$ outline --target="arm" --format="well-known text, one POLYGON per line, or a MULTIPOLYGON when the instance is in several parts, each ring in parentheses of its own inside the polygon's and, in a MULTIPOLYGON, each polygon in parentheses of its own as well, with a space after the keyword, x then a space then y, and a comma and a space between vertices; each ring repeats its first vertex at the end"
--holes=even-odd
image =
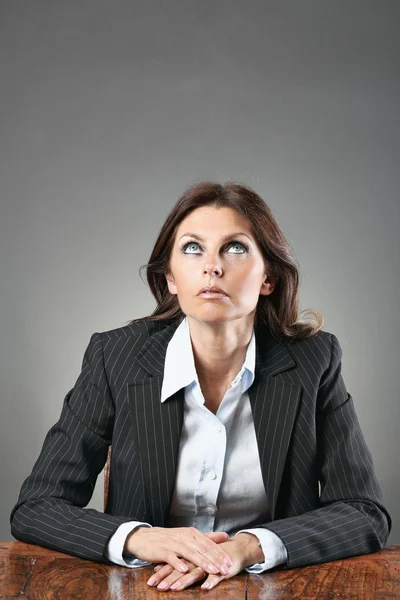
POLYGON ((383 504, 381 492, 374 471, 372 458, 359 425, 352 398, 346 390, 341 373, 341 362, 342 352, 337 338, 331 333, 332 348, 330 365, 321 380, 317 400, 318 460, 319 477, 321 485, 320 507, 303 514, 266 523, 262 527, 269 529, 281 538, 288 552, 288 559, 284 569, 308 565, 378 551, 383 547, 387 540, 391 527, 391 518, 383 504))
POLYGON ((234 535, 246 533, 252 534, 249 538, 253 543, 251 548, 248 553, 250 562, 249 566, 246 567, 246 571, 250 573, 254 573, 258 574, 282 564, 286 563, 287 557, 287 553, 285 545, 279 537, 269 529, 259 528, 241 530, 234 535), (256 536, 257 544, 257 548, 251 538, 256 536))
MULTIPOLYGON (((60 418, 47 434, 40 454, 31 473, 23 484, 17 504, 13 508, 10 519, 12 535, 18 540, 43 546, 93 561, 110 564, 109 543, 120 526, 127 522, 126 516, 115 516, 91 509, 84 508, 91 498, 98 474, 103 469, 112 437, 115 410, 105 371, 101 335, 95 332, 91 338, 83 359, 82 369, 74 387, 65 397, 60 418)), ((132 540, 126 551, 144 560, 171 562, 173 567, 186 569, 186 565, 181 561, 180 556, 193 560, 208 572, 225 571, 229 557, 218 544, 227 537, 227 533, 214 533, 204 534, 192 528, 148 528, 138 527, 136 532, 127 534, 132 540), (153 534, 143 535, 143 529, 153 534)))
MULTIPOLYGON (((341 374, 341 348, 336 337, 331 335, 331 358, 329 366, 321 379, 317 399, 318 467, 321 486, 320 507, 305 513, 269 522, 250 530, 243 530, 235 535, 242 540, 234 544, 234 537, 222 544, 234 559, 235 568, 228 576, 210 575, 201 587, 210 589, 220 581, 238 573, 245 568, 250 572, 262 559, 257 542, 259 538, 265 563, 274 562, 269 568, 278 565, 273 545, 266 546, 262 536, 266 529, 278 536, 277 545, 282 553, 282 568, 288 569, 379 551, 386 543, 391 527, 391 518, 383 504, 381 492, 375 475, 371 456, 358 422, 351 396, 347 393, 341 374), (284 547, 287 553, 287 561, 284 565, 284 547)), ((204 577, 204 573, 181 576, 166 566, 161 566, 148 585, 155 585, 164 580, 171 583, 179 578, 181 589, 204 577)))
POLYGON ((129 553, 126 553, 124 549, 127 537, 132 532, 138 527, 141 526, 151 527, 151 524, 134 521, 130 521, 120 525, 109 541, 106 551, 106 557, 112 562, 124 566, 134 568, 146 565, 150 565, 149 561, 144 561, 129 553))
POLYGON ((222 580, 232 577, 244 570, 253 573, 260 573, 286 561, 286 550, 281 540, 275 534, 268 530, 258 528, 256 529, 240 530, 237 534, 220 544, 232 559, 232 566, 228 574, 224 575, 208 574, 203 570, 191 563, 187 563, 189 569, 187 573, 183 575, 169 565, 161 564, 156 567, 152 575, 146 583, 150 586, 155 586, 159 589, 177 589, 181 590, 206 577, 206 581, 201 585, 202 589, 211 589, 222 580))
POLYGON ((104 369, 102 341, 100 334, 94 332, 84 355, 81 372, 74 387, 65 397, 60 418, 47 434, 41 451, 31 473, 23 483, 18 501, 11 513, 11 533, 17 540, 40 545, 87 559, 110 564, 104 553, 107 543, 118 527, 126 521, 126 517, 116 516, 85 508, 91 498, 98 474, 103 469, 111 440, 114 418, 114 406, 104 369))

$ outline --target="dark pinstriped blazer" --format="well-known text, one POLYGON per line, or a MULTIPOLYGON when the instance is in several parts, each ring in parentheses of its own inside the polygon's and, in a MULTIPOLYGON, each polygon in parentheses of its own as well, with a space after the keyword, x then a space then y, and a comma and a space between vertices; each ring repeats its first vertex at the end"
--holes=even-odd
MULTIPOLYGON (((174 483, 183 417, 184 388, 161 404, 160 399, 166 349, 178 322, 147 320, 91 336, 76 383, 65 397, 60 418, 47 434, 40 454, 31 473, 24 482, 17 503, 11 512, 11 530, 15 538, 95 561, 110 564, 104 553, 108 541, 119 525, 128 520, 146 521, 156 526, 166 526, 174 483), (110 443, 112 449, 108 501, 105 513, 85 508, 91 497, 98 474, 103 469, 110 443)), ((341 374, 341 348, 334 334, 320 332, 306 340, 288 343, 273 338, 264 327, 256 330, 256 378, 248 391, 253 415, 263 478, 272 521, 256 524, 270 529, 283 539, 288 552, 286 569, 380 550, 386 543, 392 520, 383 504, 371 457, 358 423, 351 395, 347 392, 341 374)))

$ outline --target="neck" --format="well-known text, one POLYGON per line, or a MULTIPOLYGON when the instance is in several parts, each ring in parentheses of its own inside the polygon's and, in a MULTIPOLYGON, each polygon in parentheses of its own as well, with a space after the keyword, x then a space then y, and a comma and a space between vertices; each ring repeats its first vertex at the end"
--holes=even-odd
POLYGON ((210 323, 198 321, 188 317, 188 321, 192 346, 195 365, 200 382, 206 385, 219 385, 223 387, 228 387, 243 365, 251 338, 254 324, 253 318, 245 320, 226 321, 219 323, 210 323))

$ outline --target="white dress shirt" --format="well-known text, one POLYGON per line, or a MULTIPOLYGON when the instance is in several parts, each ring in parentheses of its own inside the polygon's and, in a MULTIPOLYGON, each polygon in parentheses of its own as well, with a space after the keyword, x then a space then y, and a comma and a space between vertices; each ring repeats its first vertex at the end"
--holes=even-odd
MULTIPOLYGON (((204 398, 199 383, 195 366, 187 316, 177 328, 167 347, 161 396, 161 403, 184 387, 184 413, 175 483, 168 521, 168 527, 180 527, 193 526, 202 532, 213 531, 225 531, 231 536, 243 531, 257 535, 266 561, 247 567, 246 572, 260 573, 287 561, 286 547, 278 536, 268 529, 257 527, 257 524, 269 522, 270 516, 262 475, 251 407, 247 391, 254 381, 255 371, 255 333, 254 328, 242 368, 225 394, 215 415, 204 406, 204 398)), ((123 566, 136 567, 150 564, 131 555, 122 553, 127 535, 139 525, 152 526, 147 523, 131 521, 121 525, 110 539, 107 550, 109 560, 123 566)))

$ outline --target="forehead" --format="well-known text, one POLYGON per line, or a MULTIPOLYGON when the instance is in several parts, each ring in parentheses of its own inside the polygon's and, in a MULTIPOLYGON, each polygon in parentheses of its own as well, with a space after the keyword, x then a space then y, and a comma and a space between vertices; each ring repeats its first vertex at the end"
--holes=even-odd
POLYGON ((177 233, 182 235, 186 232, 196 232, 206 236, 208 232, 211 235, 219 234, 222 235, 227 233, 231 230, 238 230, 251 234, 251 223, 247 218, 231 208, 225 207, 216 208, 216 207, 207 206, 198 208, 191 212, 179 225, 177 233))

